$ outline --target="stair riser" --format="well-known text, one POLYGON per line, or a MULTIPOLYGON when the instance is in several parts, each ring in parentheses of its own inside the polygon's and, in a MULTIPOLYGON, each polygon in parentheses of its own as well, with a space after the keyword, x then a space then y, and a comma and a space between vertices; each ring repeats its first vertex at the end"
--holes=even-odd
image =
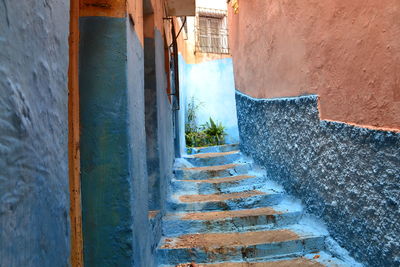
POLYGON ((224 201, 208 202, 196 202, 190 203, 178 202, 169 202, 169 210, 177 212, 186 211, 218 211, 231 210, 246 209, 263 207, 268 206, 276 205, 283 199, 283 195, 279 193, 275 193, 273 194, 263 195, 244 198, 228 200, 224 201))
POLYGON ((248 164, 243 164, 224 170, 217 171, 205 170, 185 170, 179 169, 174 171, 176 179, 184 180, 188 180, 193 179, 202 180, 220 177, 225 177, 237 175, 247 174, 251 169, 251 164, 247 163, 248 164))
POLYGON ((192 154, 203 153, 218 153, 234 151, 239 150, 240 148, 239 144, 234 144, 236 145, 217 146, 208 147, 196 149, 197 148, 192 149, 192 154))
POLYGON ((237 192, 249 190, 256 190, 261 188, 265 186, 265 177, 253 177, 255 178, 250 178, 237 181, 220 183, 215 184, 202 182, 202 183, 191 182, 181 181, 177 180, 172 182, 173 191, 174 193, 183 192, 187 194, 211 194, 224 193, 237 192))
POLYGON ((273 215, 250 216, 220 220, 208 220, 204 221, 194 220, 186 220, 172 219, 163 221, 163 234, 171 237, 185 234, 194 233, 223 232, 230 232, 245 231, 249 229, 270 229, 278 227, 283 227, 288 225, 297 223, 303 213, 299 211, 300 212, 295 212, 273 215))
POLYGON ((232 163, 240 159, 242 154, 238 153, 234 153, 236 154, 231 154, 222 156, 205 158, 193 158, 189 157, 185 158, 188 162, 189 161, 192 165, 201 167, 204 166, 208 166, 223 165, 232 163))
POLYGON ((266 257, 272 257, 280 255, 285 255, 299 253, 309 253, 315 251, 319 251, 324 249, 324 237, 309 237, 291 241, 271 243, 251 246, 247 246, 212 248, 203 249, 197 248, 167 249, 159 249, 158 254, 159 264, 178 264, 184 262, 193 262, 197 263, 206 262, 237 261, 266 257))

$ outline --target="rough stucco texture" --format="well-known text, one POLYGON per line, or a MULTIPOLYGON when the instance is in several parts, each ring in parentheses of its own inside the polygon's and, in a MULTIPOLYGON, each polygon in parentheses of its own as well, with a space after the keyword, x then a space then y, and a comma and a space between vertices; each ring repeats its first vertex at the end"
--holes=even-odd
MULTIPOLYGON (((167 88, 167 79, 165 69, 164 44, 163 37, 157 28, 155 31, 155 59, 156 65, 157 107, 157 122, 158 149, 160 164, 160 177, 158 195, 155 197, 158 198, 160 203, 161 215, 164 215, 166 210, 168 187, 173 175, 172 170, 175 152, 174 147, 174 130, 172 118, 173 115, 172 110, 172 106, 169 101, 166 88, 167 88)), ((158 216, 154 219, 158 221, 154 224, 157 226, 152 234, 154 238, 152 245, 152 253, 154 261, 155 259, 155 250, 161 237, 161 216, 158 216)))
POLYGON ((271 0, 240 1, 239 14, 233 14, 230 7, 230 44, 234 62, 236 88, 253 97, 264 98, 296 96, 308 94, 316 94, 320 95, 321 118, 357 124, 400 129, 400 54, 400 2, 396 0, 385 0, 381 1, 371 0, 340 0, 330 1, 308 0, 277 1, 271 0))
POLYGON ((127 54, 128 106, 128 125, 129 133, 128 137, 130 157, 129 156, 130 164, 130 178, 133 185, 133 193, 131 206, 133 218, 133 250, 134 254, 133 259, 132 266, 153 266, 154 259, 154 255, 151 255, 150 244, 153 234, 149 230, 151 225, 148 219, 148 214, 149 210, 148 203, 148 180, 146 158, 145 104, 144 85, 144 49, 136 31, 130 19, 126 19, 127 39, 127 54))
POLYGON ((309 96, 270 100, 254 99, 237 91, 236 99, 242 151, 254 158, 257 163, 266 168, 268 175, 283 184, 287 191, 303 200, 309 212, 321 217, 327 224, 332 235, 342 246, 349 250, 356 259, 372 266, 400 266, 400 245, 398 237, 400 236, 400 151, 400 133, 370 130, 345 124, 319 120, 317 96, 309 96))
POLYGON ((160 210, 160 168, 158 144, 157 96, 155 50, 154 38, 144 38, 145 80, 145 106, 146 128, 147 165, 149 185, 148 187, 149 191, 149 210, 160 210))
POLYGON ((145 86, 146 134, 147 160, 149 200, 149 210, 157 212, 157 216, 151 219, 151 237, 151 253, 153 255, 161 237, 161 217, 165 213, 166 205, 166 199, 168 186, 172 176, 172 168, 174 156, 173 123, 172 125, 172 107, 169 102, 166 89, 167 85, 166 75, 165 71, 164 44, 163 38, 159 30, 155 28, 154 33, 154 38, 145 38, 144 42, 145 76, 145 86))
POLYGON ((0 182, 0 266, 68 266, 70 249, 69 238, 68 148, 68 45, 69 23, 69 1, 54 0, 42 1, 22 1, 1 0, 0 5, 0 182))

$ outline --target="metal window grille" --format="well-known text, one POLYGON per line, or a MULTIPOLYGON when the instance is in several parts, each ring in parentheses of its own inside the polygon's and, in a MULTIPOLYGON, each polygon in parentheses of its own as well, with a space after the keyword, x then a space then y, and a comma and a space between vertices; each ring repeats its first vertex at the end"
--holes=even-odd
POLYGON ((204 53, 212 53, 225 54, 229 53, 228 36, 227 21, 226 10, 221 10, 200 8, 197 10, 196 21, 196 51, 204 53))

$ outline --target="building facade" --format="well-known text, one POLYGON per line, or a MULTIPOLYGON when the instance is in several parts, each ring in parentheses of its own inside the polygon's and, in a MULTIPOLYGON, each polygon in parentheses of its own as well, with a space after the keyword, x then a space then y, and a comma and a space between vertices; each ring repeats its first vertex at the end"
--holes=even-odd
POLYGON ((400 197, 399 176, 400 123, 398 94, 400 90, 398 66, 400 61, 399 17, 400 5, 397 1, 328 1, 240 1, 230 1, 229 16, 230 46, 233 57, 239 127, 242 150, 250 155, 290 192, 302 199, 311 213, 325 220, 332 236, 358 260, 372 266, 399 266, 399 252, 400 244, 397 239, 400 227, 399 201, 400 197))
MULTIPOLYGON (((198 125, 208 122, 210 117, 225 126, 227 134, 226 139, 226 143, 238 143, 239 139, 238 134, 237 121, 234 92, 235 90, 234 83, 232 59, 229 48, 229 31, 227 23, 227 4, 225 0, 210 1, 202 0, 196 0, 196 15, 184 18, 179 21, 180 26, 185 25, 178 39, 180 56, 179 61, 182 101, 181 109, 185 110, 190 101, 195 100, 200 106, 198 113, 198 125)), ((184 117, 180 124, 185 125, 184 117)), ((181 135, 184 135, 183 126, 181 135)))

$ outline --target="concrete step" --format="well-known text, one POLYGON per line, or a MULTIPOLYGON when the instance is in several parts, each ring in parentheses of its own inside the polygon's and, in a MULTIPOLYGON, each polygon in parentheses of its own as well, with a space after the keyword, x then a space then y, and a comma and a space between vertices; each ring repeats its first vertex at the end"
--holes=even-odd
POLYGON ((220 165, 215 166, 197 167, 181 168, 174 170, 175 175, 176 179, 187 180, 192 180, 197 179, 201 180, 219 177, 223 177, 234 176, 238 175, 245 174, 251 171, 252 167, 251 163, 245 162, 247 163, 240 163, 220 165))
POLYGON ((208 166, 221 165, 233 163, 240 159, 242 156, 239 150, 233 150, 235 151, 223 152, 202 153, 191 155, 185 156, 184 159, 185 159, 189 162, 195 166, 208 166))
POLYGON ((283 199, 283 193, 275 190, 265 189, 263 191, 257 190, 246 191, 226 194, 216 194, 194 195, 196 194, 188 195, 173 195, 172 199, 169 203, 169 210, 174 211, 190 211, 231 210, 254 208, 276 205, 283 199))
POLYGON ((201 180, 172 180, 172 184, 173 192, 195 192, 199 194, 209 194, 224 193, 237 192, 242 191, 247 188, 247 190, 255 190, 265 186, 266 182, 266 177, 259 175, 251 175, 246 174, 242 175, 237 175, 233 176, 216 178, 201 180))
POLYGON ((245 231, 251 229, 270 229, 295 224, 298 222, 302 215, 302 206, 294 204, 292 205, 280 204, 271 207, 267 207, 229 211, 220 211, 173 213, 167 214, 163 219, 163 233, 167 236, 175 236, 192 233, 221 232, 236 232, 245 231))
POLYGON ((235 261, 215 263, 209 263, 211 264, 203 263, 198 264, 188 263, 183 263, 176 265, 163 265, 163 267, 226 267, 351 267, 352 265, 343 261, 324 252, 315 252, 317 253, 312 253, 302 256, 298 256, 294 255, 291 257, 284 257, 260 259, 253 261, 235 261))
POLYGON ((286 228, 273 230, 223 233, 188 234, 175 237, 170 237, 164 238, 160 244, 158 251, 159 264, 179 264, 183 262, 206 263, 210 263, 232 261, 238 261, 283 255, 287 255, 299 253, 305 254, 325 249, 325 236, 318 232, 306 228, 302 225, 296 225, 286 228))
POLYGON ((214 146, 204 147, 188 148, 188 154, 206 153, 221 152, 226 152, 233 151, 241 149, 240 148, 239 144, 225 144, 227 145, 214 146))

